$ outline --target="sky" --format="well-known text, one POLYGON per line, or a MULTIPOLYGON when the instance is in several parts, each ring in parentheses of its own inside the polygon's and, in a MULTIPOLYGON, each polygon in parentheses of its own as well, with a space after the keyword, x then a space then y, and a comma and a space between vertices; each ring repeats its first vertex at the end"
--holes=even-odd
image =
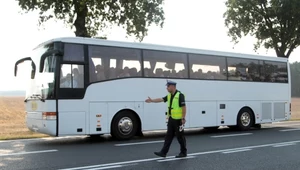
MULTIPOLYGON (((273 49, 268 50, 261 48, 258 53, 253 50, 253 45, 256 41, 254 37, 243 37, 236 46, 227 35, 227 29, 224 24, 223 14, 226 9, 224 2, 226 0, 215 0, 211 1, 203 0, 183 0, 169 0, 165 0, 164 6, 165 18, 165 24, 163 28, 152 26, 149 31, 143 42, 148 43, 204 49, 252 54, 258 54, 270 56, 276 56, 273 49)), ((4 1, 0 7, 0 17, 1 25, 0 29, 1 41, 1 51, 0 74, 1 76, 0 91, 17 90, 26 90, 25 82, 28 77, 24 72, 21 64, 17 77, 14 77, 14 64, 18 59, 29 56, 31 50, 39 44, 50 39, 60 37, 75 37, 74 31, 69 28, 60 21, 51 20, 45 23, 42 27, 38 27, 38 12, 30 12, 26 14, 21 14, 21 10, 17 1, 4 1)), ((116 27, 108 31, 108 39, 122 41, 134 41, 134 38, 127 39, 125 30, 121 28, 116 27)), ((300 51, 298 47, 289 58, 290 62, 300 61, 300 51)))

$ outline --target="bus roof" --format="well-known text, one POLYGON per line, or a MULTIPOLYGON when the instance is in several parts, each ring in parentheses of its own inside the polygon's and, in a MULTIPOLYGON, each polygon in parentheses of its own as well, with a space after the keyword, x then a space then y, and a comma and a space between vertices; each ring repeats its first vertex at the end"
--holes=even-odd
POLYGON ((122 41, 117 41, 101 39, 94 38, 80 37, 61 37, 57 38, 51 39, 40 44, 37 47, 54 42, 76 43, 81 44, 95 45, 99 45, 117 47, 132 48, 141 49, 156 50, 160 51, 179 52, 185 53, 200 54, 210 55, 217 56, 234 57, 241 58, 258 59, 274 61, 279 61, 288 62, 288 58, 277 57, 273 57, 261 55, 248 54, 229 52, 210 50, 199 49, 182 47, 153 44, 147 43, 128 42, 122 41))

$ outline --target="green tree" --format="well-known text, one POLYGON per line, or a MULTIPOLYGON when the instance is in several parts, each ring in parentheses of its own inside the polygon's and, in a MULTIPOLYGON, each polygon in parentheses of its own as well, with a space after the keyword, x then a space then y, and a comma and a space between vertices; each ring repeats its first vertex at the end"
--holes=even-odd
POLYGON ((154 23, 162 28, 164 23, 164 12, 161 6, 163 4, 163 0, 41 0, 19 0, 19 5, 23 11, 27 12, 35 10, 39 10, 39 27, 48 20, 53 18, 65 21, 63 22, 72 28, 75 27, 75 35, 82 37, 91 37, 96 36, 98 31, 102 31, 108 28, 114 24, 121 26, 126 30, 127 35, 134 35, 140 42, 147 34, 149 26, 154 23))
POLYGON ((263 45, 267 49, 275 49, 277 57, 281 57, 288 58, 294 49, 298 47, 300 43, 300 0, 227 0, 225 4, 227 8, 226 12, 224 13, 225 23, 226 27, 229 29, 228 34, 236 44, 241 37, 249 34, 256 37, 257 41, 254 45, 254 50, 257 51, 257 49, 263 45))

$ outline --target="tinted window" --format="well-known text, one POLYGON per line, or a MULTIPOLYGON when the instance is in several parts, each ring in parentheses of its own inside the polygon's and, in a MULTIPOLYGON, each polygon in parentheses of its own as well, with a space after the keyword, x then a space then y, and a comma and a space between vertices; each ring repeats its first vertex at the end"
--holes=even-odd
POLYGON ((63 64, 61 68, 60 83, 60 88, 84 88, 84 67, 83 65, 71 64, 63 64))
POLYGON ((269 82, 280 82, 287 83, 288 81, 288 76, 287 65, 286 63, 278 62, 268 61, 264 61, 264 79, 265 77, 264 81, 269 82))
POLYGON ((226 79, 226 62, 225 57, 221 57, 202 55, 198 55, 191 54, 189 55, 190 71, 190 77, 194 79, 213 79, 222 80, 226 79))
POLYGON ((64 61, 74 61, 83 62, 84 60, 84 47, 83 45, 71 44, 67 44, 67 42, 64 46, 64 61))
POLYGON ((147 77, 162 77, 183 78, 188 78, 187 65, 187 56, 186 54, 170 52, 164 52, 156 51, 144 50, 143 52, 144 64, 144 76, 147 77))
POLYGON ((89 46, 89 60, 90 64, 89 66, 90 78, 90 82, 101 81, 111 79, 129 77, 141 77, 141 51, 136 49, 132 49, 112 47, 93 46, 89 46))
POLYGON ((259 67, 258 65, 259 69, 259 78, 254 79, 254 81, 258 81, 263 82, 265 81, 265 77, 264 62, 261 60, 259 60, 259 67))
POLYGON ((228 79, 231 80, 250 81, 260 81, 260 72, 259 61, 257 60, 250 59, 232 58, 227 58, 228 70, 228 79))

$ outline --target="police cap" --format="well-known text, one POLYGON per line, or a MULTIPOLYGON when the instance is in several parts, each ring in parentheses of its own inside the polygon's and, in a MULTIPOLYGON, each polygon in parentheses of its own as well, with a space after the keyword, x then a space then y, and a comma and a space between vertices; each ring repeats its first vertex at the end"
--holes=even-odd
POLYGON ((167 82, 166 86, 172 85, 176 86, 177 83, 176 82, 167 80, 167 82))

